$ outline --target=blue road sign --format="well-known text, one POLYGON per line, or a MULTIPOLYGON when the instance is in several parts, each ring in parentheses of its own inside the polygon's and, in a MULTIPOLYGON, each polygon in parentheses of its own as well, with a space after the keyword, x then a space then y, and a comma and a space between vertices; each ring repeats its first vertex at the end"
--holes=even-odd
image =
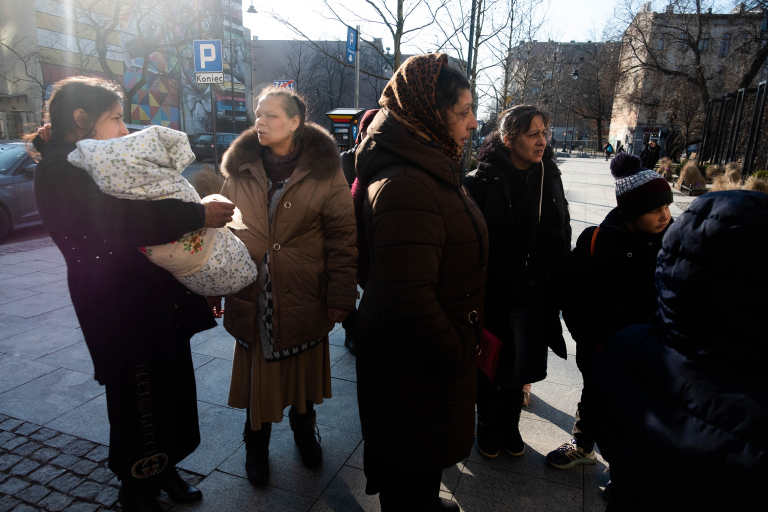
POLYGON ((197 73, 223 73, 223 64, 221 40, 196 40, 193 42, 195 71, 197 73))
POLYGON ((358 131, 358 124, 357 126, 356 124, 352 126, 352 136, 353 140, 355 140, 357 139, 358 131))
POLYGON ((357 31, 351 27, 348 27, 347 42, 347 62, 350 64, 354 63, 355 57, 355 53, 357 49, 357 31))

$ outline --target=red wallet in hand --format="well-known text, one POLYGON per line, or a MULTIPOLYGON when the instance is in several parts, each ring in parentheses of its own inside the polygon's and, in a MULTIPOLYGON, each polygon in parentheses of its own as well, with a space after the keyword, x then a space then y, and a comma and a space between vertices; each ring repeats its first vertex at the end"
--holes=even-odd
POLYGON ((477 358, 477 367, 493 382, 497 366, 502 343, 496 336, 485 328, 482 333, 480 344, 480 351, 477 358))

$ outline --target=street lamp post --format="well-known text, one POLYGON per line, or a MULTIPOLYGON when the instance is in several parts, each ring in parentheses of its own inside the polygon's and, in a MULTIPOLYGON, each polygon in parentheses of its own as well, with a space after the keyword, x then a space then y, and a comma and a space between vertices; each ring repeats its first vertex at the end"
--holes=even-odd
POLYGON ((229 57, 229 66, 231 90, 231 101, 232 117, 233 129, 232 133, 237 133, 236 126, 234 88, 234 74, 232 62, 233 54, 233 49, 232 34, 233 30, 232 9, 232 0, 229 0, 229 43, 230 48, 229 57))
MULTIPOLYGON (((573 83, 569 93, 569 105, 567 114, 565 127, 566 133, 564 134, 564 138, 563 151, 566 152, 567 138, 567 128, 569 123, 572 103, 573 83)), ((578 77, 578 70, 574 68, 571 74, 573 80, 575 81, 578 77)), ((574 115, 574 124, 575 122, 575 113, 574 115)))

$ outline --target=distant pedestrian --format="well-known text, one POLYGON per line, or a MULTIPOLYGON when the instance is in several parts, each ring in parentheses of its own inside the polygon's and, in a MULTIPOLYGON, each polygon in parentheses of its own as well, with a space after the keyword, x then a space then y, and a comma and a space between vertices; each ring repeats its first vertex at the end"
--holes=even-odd
POLYGON ((643 150, 640 155, 640 157, 643 167, 653 170, 656 164, 660 158, 660 147, 655 140, 651 140, 647 146, 643 150))
MULTIPOLYGON (((236 340, 228 405, 247 410, 244 431, 247 479, 254 485, 266 485, 270 473, 268 457, 272 423, 283 421, 283 412, 289 405, 288 418, 303 464, 310 469, 322 464, 322 449, 315 436, 316 414, 314 406, 332 397, 328 333, 354 309, 357 295, 356 277, 357 241, 351 193, 343 174, 336 142, 326 130, 306 120, 306 105, 294 91, 267 87, 258 98, 255 126, 239 136, 223 156, 222 172, 226 178, 222 193, 238 206, 248 229, 235 231, 259 266, 259 280, 244 290, 227 297, 224 327, 236 340)), ((221 298, 209 297, 209 304, 218 312, 221 307, 221 298)))
MULTIPOLYGON (((341 154, 343 171, 351 189, 357 225, 358 271, 358 285, 364 290, 370 264, 370 252, 365 237, 365 230, 363 218, 363 205, 364 199, 355 168, 356 152, 367 136, 367 129, 380 109, 369 109, 361 118, 359 124, 359 130, 355 146, 350 150, 341 154)), ((358 312, 354 308, 342 323, 345 333, 345 346, 354 357, 357 353, 354 338, 354 334, 358 312)))
POLYGON ((587 372, 598 417, 594 418, 596 440, 611 468, 612 486, 609 510, 699 510, 703 511, 752 510, 765 499, 765 479, 768 474, 768 388, 764 363, 768 358, 765 325, 765 305, 768 301, 768 274, 744 262, 757 261, 768 252, 768 195, 758 192, 730 191, 709 193, 693 202, 664 236, 656 267, 657 308, 650 324, 632 326, 610 337, 599 351, 587 372), (727 297, 744 299, 730 308, 721 305, 727 297))
POLYGON ((502 448, 512 456, 522 456, 526 448, 518 427, 525 398, 524 386, 546 379, 549 347, 561 358, 567 357, 559 314, 559 299, 563 267, 570 251, 571 237, 570 218, 559 169, 552 159, 553 148, 545 146, 549 115, 531 105, 521 105, 503 112, 500 117, 499 129, 487 137, 478 154, 479 167, 465 178, 465 184, 482 211, 489 227, 490 245, 485 327, 503 342, 494 381, 478 370, 477 411, 478 416, 477 443, 479 452, 486 457, 496 458, 502 448))
POLYGON ((51 123, 31 140, 42 157, 35 173, 35 197, 44 224, 66 261, 68 283, 73 305, 94 365, 95 379, 106 388, 106 402, 110 426, 109 467, 121 482, 118 499, 124 512, 160 512, 164 510, 155 499, 161 488, 178 504, 202 499, 202 493, 182 479, 174 466, 193 452, 200 443, 195 378, 189 342, 194 334, 217 326, 202 297, 189 292, 172 274, 151 262, 137 247, 166 243, 204 227, 222 227, 230 221, 234 207, 221 203, 198 204, 174 199, 141 201, 118 198, 102 193, 89 174, 67 162, 67 155, 77 149, 76 142, 86 139, 107 140, 128 135, 123 119, 123 97, 118 85, 95 77, 71 77, 56 83, 46 111, 51 123))
MULTIPOLYGON (((600 225, 588 228, 580 235, 566 268, 566 283, 564 296, 563 317, 576 345, 576 361, 579 369, 585 377, 581 402, 586 404, 590 386, 587 377, 589 365, 599 349, 611 335, 631 325, 650 322, 656 307, 655 271, 657 254, 661 248, 662 240, 672 222, 669 206, 672 201, 672 193, 667 181, 653 171, 642 168, 638 156, 622 154, 616 156, 611 163, 611 172, 615 178, 617 207, 612 210, 600 225)), ((546 459, 549 464, 559 469, 567 469, 576 465, 596 463, 594 428, 595 414, 580 403, 577 410, 571 440, 548 454, 546 459)))
POLYGON ((613 153, 614 149, 610 142, 607 142, 604 146, 604 148, 605 160, 608 161, 613 153))
POLYGON ((469 457, 473 441, 476 355, 483 315, 488 247, 486 226, 481 213, 461 185, 461 163, 464 144, 477 125, 469 82, 462 72, 449 66, 446 53, 413 56, 404 62, 389 81, 379 102, 382 108, 368 128, 368 136, 357 153, 357 172, 365 194, 365 233, 372 249, 371 269, 358 312, 357 335, 358 401, 365 445, 364 464, 368 494, 378 493, 382 511, 416 511, 459 510, 457 503, 440 498, 442 471, 469 457))
POLYGON ((617 155, 626 152, 624 145, 619 143, 617 148, 616 153, 617 155))

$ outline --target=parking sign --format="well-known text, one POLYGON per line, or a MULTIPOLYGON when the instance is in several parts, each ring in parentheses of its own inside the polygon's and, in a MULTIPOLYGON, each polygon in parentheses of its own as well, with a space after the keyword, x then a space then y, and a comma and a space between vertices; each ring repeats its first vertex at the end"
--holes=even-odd
POLYGON ((223 68, 223 60, 221 40, 195 40, 193 43, 196 83, 201 84, 224 83, 223 68))

